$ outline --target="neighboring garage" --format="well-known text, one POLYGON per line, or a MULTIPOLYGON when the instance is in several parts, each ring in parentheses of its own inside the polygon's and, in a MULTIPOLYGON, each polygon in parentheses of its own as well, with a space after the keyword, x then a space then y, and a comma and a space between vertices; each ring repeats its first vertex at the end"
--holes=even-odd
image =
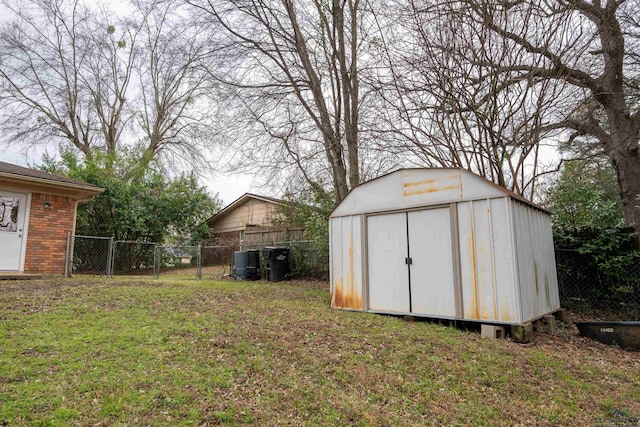
POLYGON ((105 190, 90 184, 3 162, 0 162, 0 274, 4 275, 16 273, 63 274, 65 270, 65 258, 67 246, 67 236, 69 232, 73 233, 75 229, 77 202, 88 200, 105 190))
POLYGON ((461 169, 403 169, 355 187, 330 215, 330 256, 332 307, 345 309, 501 324, 520 325, 560 309, 550 214, 527 200, 472 173, 461 169))

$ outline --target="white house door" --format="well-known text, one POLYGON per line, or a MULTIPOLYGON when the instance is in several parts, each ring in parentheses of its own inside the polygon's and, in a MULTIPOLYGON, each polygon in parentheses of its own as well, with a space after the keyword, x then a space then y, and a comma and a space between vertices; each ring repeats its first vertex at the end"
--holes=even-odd
POLYGON ((0 271, 16 271, 20 270, 22 251, 24 243, 24 234, 23 230, 25 219, 27 194, 9 192, 0 190, 0 271))

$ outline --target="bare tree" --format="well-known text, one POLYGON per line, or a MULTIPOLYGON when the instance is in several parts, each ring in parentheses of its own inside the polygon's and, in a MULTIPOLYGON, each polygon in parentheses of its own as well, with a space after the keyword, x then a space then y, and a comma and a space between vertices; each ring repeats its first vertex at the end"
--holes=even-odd
POLYGON ((5 134, 13 142, 19 141, 28 143, 47 142, 61 138, 69 142, 89 159, 97 149, 111 154, 115 153, 118 139, 129 118, 125 106, 125 97, 132 73, 133 52, 131 48, 137 35, 134 29, 126 28, 117 32, 115 26, 108 24, 98 24, 97 15, 76 1, 41 0, 33 2, 4 3, 5 7, 13 13, 12 19, 2 26, 0 33, 0 100, 5 134))
POLYGON ((206 71, 204 64, 209 59, 210 51, 207 40, 202 34, 204 30, 191 20, 186 26, 183 17, 186 13, 178 2, 154 1, 138 5, 145 15, 139 50, 135 66, 140 94, 139 105, 136 109, 135 121, 143 133, 142 143, 144 150, 141 161, 146 162, 161 155, 183 159, 193 165, 206 163, 205 153, 207 148, 201 141, 210 136, 209 127, 212 118, 215 114, 212 104, 203 101, 210 88, 205 84, 206 71))
POLYGON ((98 153, 106 153, 108 159, 122 154, 126 146, 128 154, 139 157, 135 164, 144 166, 153 158, 163 155, 178 155, 191 163, 201 157, 201 147, 196 142, 209 116, 208 107, 199 101, 203 96, 204 71, 201 65, 205 41, 198 37, 198 29, 186 23, 172 2, 135 4, 130 15, 124 18, 108 12, 89 8, 78 0, 40 0, 20 1, 6 0, 3 4, 12 15, 0 28, 0 101, 3 138, 6 143, 49 144, 63 141, 69 143, 91 161, 98 153))
POLYGON ((456 43, 449 51, 444 43, 439 51, 453 56, 459 69, 471 70, 470 78, 464 79, 470 90, 480 95, 470 106, 488 106, 500 99, 516 106, 513 100, 522 99, 512 93, 527 88, 533 96, 516 110, 532 118, 538 117, 537 132, 565 131, 570 141, 578 139, 591 141, 612 161, 618 180, 626 222, 640 231, 640 155, 639 151, 640 119, 638 112, 639 43, 638 20, 640 5, 636 2, 617 0, 602 1, 570 0, 536 1, 526 0, 507 2, 500 0, 461 0, 453 2, 441 2, 428 10, 423 2, 412 2, 414 11, 435 17, 457 37, 463 34, 462 45, 456 43), (494 83, 487 86, 487 74, 494 83), (532 109, 537 103, 540 108, 532 109))
POLYGON ((319 0, 191 0, 196 12, 220 29, 216 47, 227 53, 228 62, 211 71, 212 77, 225 84, 229 107, 237 126, 233 126, 234 132, 252 141, 250 148, 240 152, 246 168, 263 168, 266 162, 274 166, 273 159, 282 160, 276 167, 291 166, 317 191, 322 192, 325 184, 332 185, 336 202, 341 201, 352 187, 360 183, 361 175, 359 136, 360 97, 358 59, 361 0, 333 0, 328 2, 319 0))
POLYGON ((384 123, 381 134, 395 149, 412 153, 418 163, 436 167, 459 167, 467 169, 530 199, 537 197, 537 180, 558 165, 545 165, 541 158, 544 151, 553 151, 543 144, 551 131, 544 128, 546 112, 559 95, 558 87, 525 75, 516 83, 505 85, 504 76, 496 68, 513 62, 519 53, 506 44, 495 40, 487 29, 480 25, 469 25, 462 16, 451 12, 451 6, 421 2, 398 2, 393 13, 378 17, 380 32, 380 57, 384 61, 377 74, 368 77, 386 103, 380 110, 379 122, 384 123))

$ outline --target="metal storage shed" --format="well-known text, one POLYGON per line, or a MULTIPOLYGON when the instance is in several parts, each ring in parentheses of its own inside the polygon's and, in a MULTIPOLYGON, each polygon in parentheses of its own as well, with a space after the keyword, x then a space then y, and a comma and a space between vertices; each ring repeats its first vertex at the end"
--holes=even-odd
POLYGON ((466 170, 452 169, 402 169, 355 187, 330 215, 330 246, 331 304, 334 308, 511 325, 521 325, 560 309, 550 213, 527 200, 466 170))

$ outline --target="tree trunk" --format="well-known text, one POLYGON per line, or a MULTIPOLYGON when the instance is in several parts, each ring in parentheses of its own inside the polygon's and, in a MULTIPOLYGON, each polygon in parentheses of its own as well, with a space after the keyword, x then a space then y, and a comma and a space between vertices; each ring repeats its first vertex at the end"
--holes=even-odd
POLYGON ((640 121, 637 116, 630 117, 627 105, 623 96, 617 96, 611 103, 604 105, 610 127, 609 138, 604 144, 605 153, 611 158, 615 170, 620 194, 623 205, 623 214, 626 225, 633 228, 636 232, 636 243, 640 249, 640 147, 639 143, 640 135, 640 121))
POLYGON ((357 53, 357 4, 349 4, 349 14, 351 34, 351 41, 347 43, 345 36, 344 8, 339 0, 334 0, 333 5, 334 27, 337 33, 339 66, 341 78, 342 98, 344 113, 344 121, 345 137, 347 148, 347 158, 349 181, 349 187, 353 188, 360 183, 358 137, 358 104, 357 53), (351 57, 348 63, 346 51, 350 51, 351 57))
POLYGON ((613 151, 611 155, 616 173, 622 201, 624 218, 627 225, 633 227, 640 237, 640 158, 638 150, 632 151, 629 150, 625 151, 613 151))
POLYGON ((332 180, 336 205, 340 203, 345 198, 349 191, 349 187, 347 179, 347 172, 342 157, 340 141, 335 139, 332 140, 325 137, 325 142, 324 140, 326 155, 331 166, 332 176, 332 180))

